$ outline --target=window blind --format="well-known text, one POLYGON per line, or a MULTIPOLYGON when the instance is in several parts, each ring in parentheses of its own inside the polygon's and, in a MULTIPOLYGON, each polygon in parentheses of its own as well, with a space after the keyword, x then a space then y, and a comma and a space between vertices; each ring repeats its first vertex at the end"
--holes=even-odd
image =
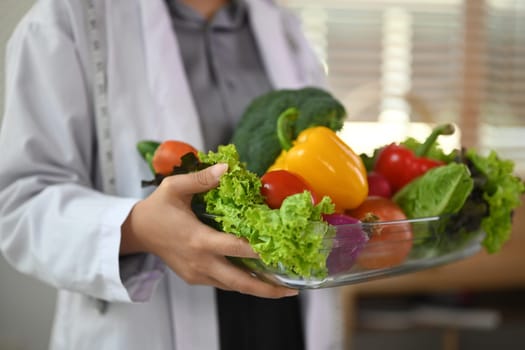
POLYGON ((461 65, 459 45, 461 37, 461 0, 440 1, 343 1, 332 0, 316 1, 290 0, 285 3, 300 15, 305 31, 328 68, 328 77, 331 90, 347 107, 351 120, 375 121, 381 118, 399 121, 437 121, 457 116, 458 76, 461 65))
MULTIPOLYGON (((459 126, 461 139, 454 140, 449 146, 465 145, 487 151, 491 148, 516 161, 519 169, 525 168, 525 0, 322 0, 282 0, 282 4, 298 14, 303 23, 303 29, 327 68, 329 88, 345 106, 356 135, 367 131, 385 129, 378 134, 393 140, 414 133, 415 138, 423 138, 433 123, 452 122, 459 126), (405 132, 396 134, 394 125, 405 132)), ((368 139, 367 147, 373 146, 368 139)))

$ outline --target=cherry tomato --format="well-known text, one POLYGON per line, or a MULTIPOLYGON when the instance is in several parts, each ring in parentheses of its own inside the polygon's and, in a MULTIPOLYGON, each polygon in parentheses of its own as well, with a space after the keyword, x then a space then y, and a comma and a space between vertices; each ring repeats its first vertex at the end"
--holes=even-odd
POLYGON ((391 187, 389 183, 385 177, 379 173, 372 171, 367 174, 367 178, 369 189, 368 196, 379 196, 389 198, 392 196, 392 192, 391 187))
POLYGON ((316 204, 320 201, 318 195, 314 193, 309 184, 300 176, 294 173, 284 170, 275 170, 265 173, 261 178, 262 185, 261 189, 261 193, 265 198, 266 204, 273 209, 279 209, 284 199, 292 194, 301 193, 306 190, 310 191, 312 198, 312 203, 316 204))
POLYGON ((152 160, 152 166, 156 174, 169 175, 172 173, 174 167, 181 165, 181 157, 188 153, 193 152, 197 157, 197 150, 191 145, 187 143, 180 141, 168 140, 161 143, 155 151, 152 160))
POLYGON ((398 265, 404 262, 412 247, 412 240, 413 236, 411 225, 405 222, 394 222, 397 220, 405 220, 406 216, 398 205, 390 199, 377 196, 370 196, 357 208, 346 212, 348 214, 364 222, 370 221, 395 221, 393 222, 378 226, 373 229, 368 243, 358 256, 357 263, 362 267, 368 269, 375 269, 386 268, 398 265))
POLYGON ((384 176, 389 183, 394 193, 416 178, 422 175, 430 169, 437 166, 444 165, 444 163, 440 161, 424 157, 419 157, 411 150, 401 145, 391 144, 381 151, 378 156, 375 165, 374 170, 384 176))

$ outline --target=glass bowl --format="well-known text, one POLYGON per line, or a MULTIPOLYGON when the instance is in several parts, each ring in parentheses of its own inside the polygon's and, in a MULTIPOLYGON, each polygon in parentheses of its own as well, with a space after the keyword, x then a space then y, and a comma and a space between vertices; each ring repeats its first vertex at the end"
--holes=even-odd
POLYGON ((468 257, 480 251, 484 233, 479 227, 458 226, 454 218, 447 216, 403 220, 339 225, 335 226, 335 236, 325 238, 326 268, 325 273, 305 277, 289 273, 285 266, 268 267, 259 259, 231 259, 236 263, 248 269, 256 276, 272 283, 298 289, 312 289, 333 287, 357 283, 379 278, 408 273, 449 263, 468 257))

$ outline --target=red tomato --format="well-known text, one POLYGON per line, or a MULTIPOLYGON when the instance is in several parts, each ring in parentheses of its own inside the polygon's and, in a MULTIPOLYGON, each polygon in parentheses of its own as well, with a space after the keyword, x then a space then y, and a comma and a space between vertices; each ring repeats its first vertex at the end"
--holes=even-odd
POLYGON ((265 173, 261 178, 262 185, 261 189, 261 193, 265 198, 266 204, 273 209, 279 209, 284 199, 292 194, 301 193, 308 189, 312 195, 312 202, 316 205, 319 201, 319 196, 315 194, 308 183, 300 176, 294 173, 284 170, 276 170, 265 173))
POLYGON ((383 175, 389 183, 393 192, 394 193, 413 180, 427 172, 430 169, 434 167, 444 165, 443 161, 440 161, 424 157, 419 157, 411 150, 401 145, 391 144, 384 148, 379 154, 376 160, 374 168, 375 171, 383 175))
POLYGON ((161 143, 154 153, 152 160, 152 165, 155 173, 165 175, 169 175, 172 173, 174 166, 180 166, 181 162, 181 157, 188 153, 193 152, 197 157, 197 151, 194 147, 187 143, 180 141, 168 140, 161 143))
POLYGON ((398 205, 391 200, 387 198, 376 196, 370 196, 357 208, 346 212, 348 214, 364 222, 370 221, 370 215, 373 214, 379 222, 384 221, 394 221, 394 222, 382 225, 373 230, 370 238, 367 244, 359 255, 357 262, 361 267, 368 269, 375 269, 391 267, 403 263, 410 252, 412 245, 412 241, 413 235, 410 224, 405 222, 397 223, 394 220, 405 220, 406 216, 398 205))

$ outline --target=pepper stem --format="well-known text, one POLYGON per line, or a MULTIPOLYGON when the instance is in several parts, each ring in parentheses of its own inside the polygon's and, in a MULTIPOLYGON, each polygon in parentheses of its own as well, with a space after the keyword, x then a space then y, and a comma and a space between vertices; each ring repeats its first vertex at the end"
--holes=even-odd
POLYGON ((428 137, 423 144, 420 145, 415 151, 415 155, 419 157, 424 157, 429 151, 432 146, 436 141, 439 136, 444 135, 450 135, 454 133, 455 129, 453 124, 445 124, 436 126, 428 137))
POLYGON ((280 114, 277 120, 277 136, 281 146, 282 150, 289 150, 293 146, 294 132, 294 126, 293 122, 297 119, 298 115, 298 110, 294 107, 290 107, 280 114))

